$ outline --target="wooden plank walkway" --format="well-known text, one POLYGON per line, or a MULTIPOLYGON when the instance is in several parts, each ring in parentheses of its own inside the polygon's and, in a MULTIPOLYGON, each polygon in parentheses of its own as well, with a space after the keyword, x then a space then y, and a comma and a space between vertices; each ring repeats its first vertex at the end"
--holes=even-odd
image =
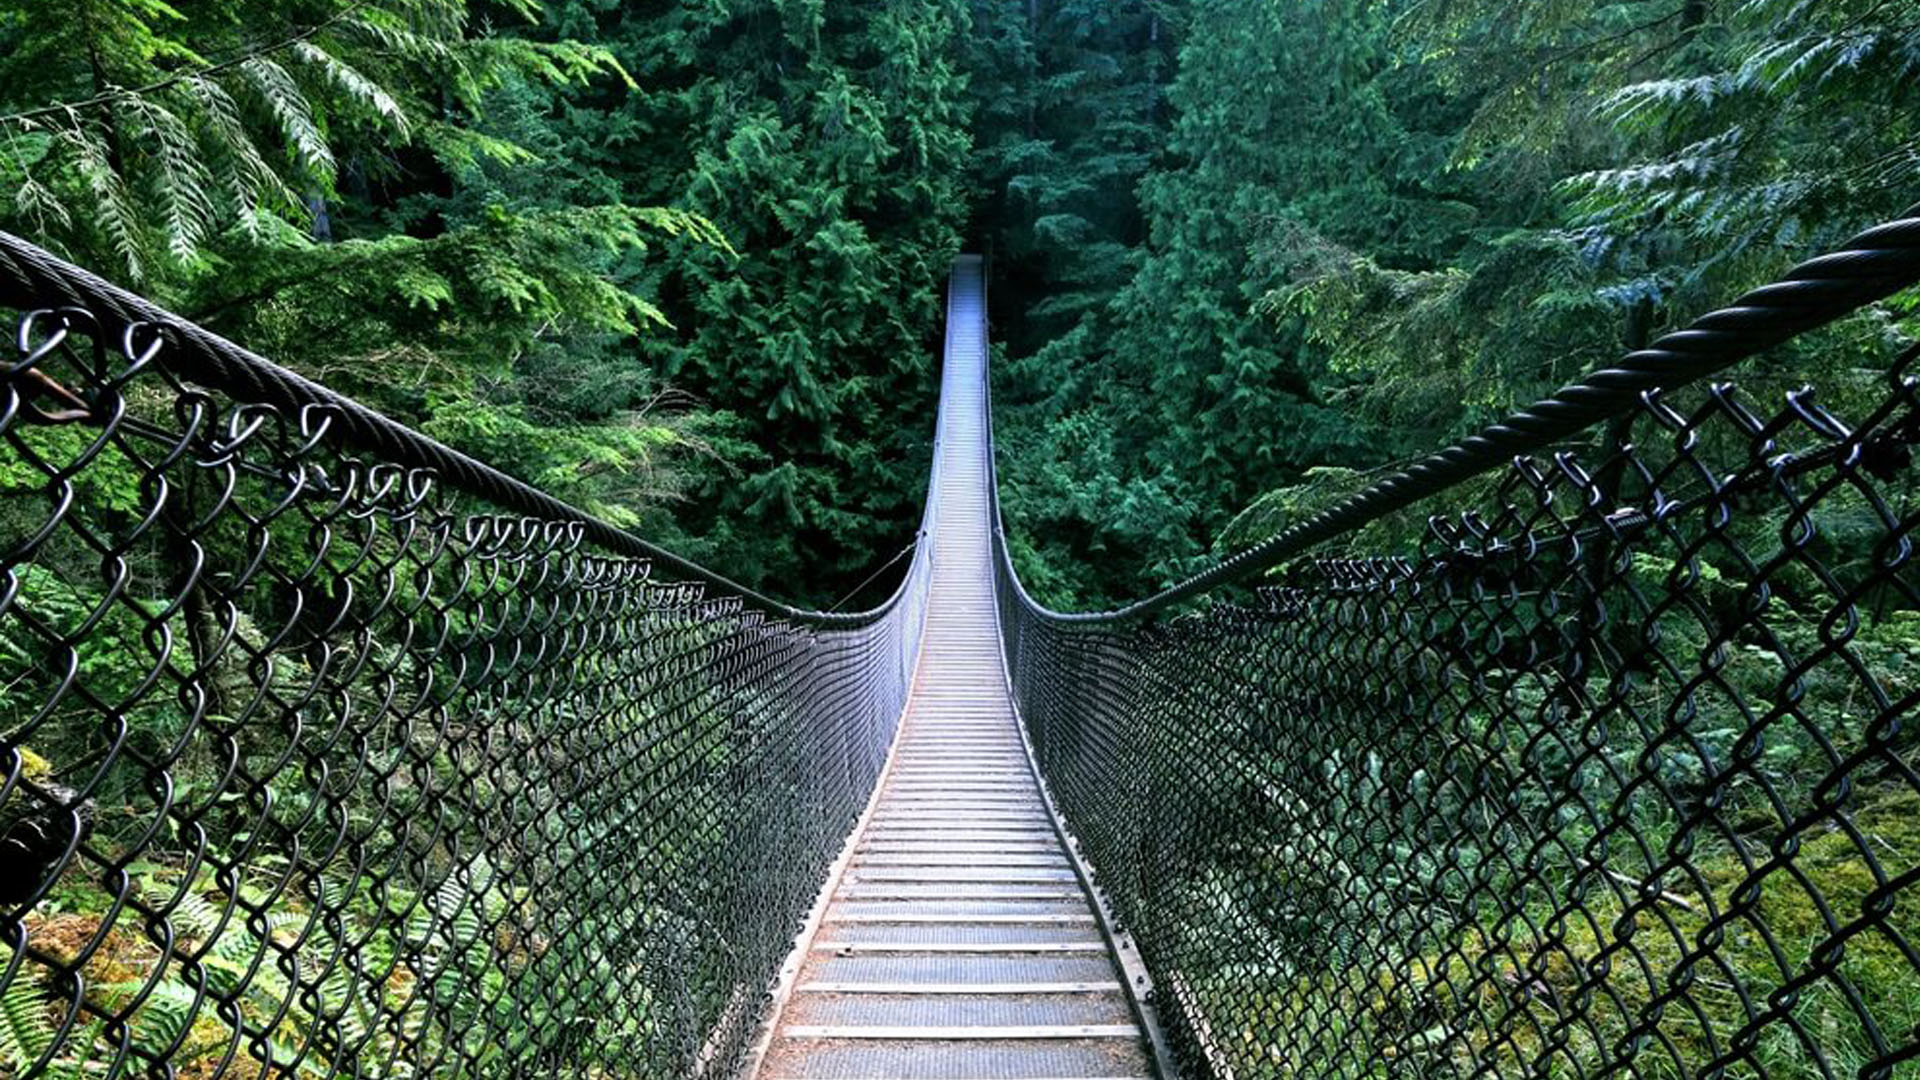
POLYGON ((966 256, 956 264, 950 294, 930 603, 913 694, 880 792, 815 932, 802 943, 798 977, 782 1003, 757 1074, 760 1080, 1136 1080, 1153 1076, 1142 1034, 1105 935, 1037 785, 1007 694, 991 582, 984 297, 981 260, 966 256))

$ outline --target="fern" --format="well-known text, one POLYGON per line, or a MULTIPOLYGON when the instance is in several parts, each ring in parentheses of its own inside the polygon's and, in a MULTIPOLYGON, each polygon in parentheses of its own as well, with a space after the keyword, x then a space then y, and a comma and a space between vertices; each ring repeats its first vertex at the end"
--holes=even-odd
POLYGON ((156 1056, 169 1056, 184 1042, 195 1019, 204 1006, 204 995, 195 988, 168 978, 148 988, 142 983, 124 983, 104 988, 109 997, 132 997, 144 991, 145 995, 129 1023, 129 1033, 135 1045, 156 1056))
POLYGON ((155 99, 133 97, 124 100, 129 132, 148 137, 155 200, 160 206, 167 247, 182 264, 192 262, 200 246, 216 226, 217 216, 210 194, 215 182, 185 121, 155 99))
POLYGON ((70 152, 73 164, 93 198, 97 217, 132 279, 139 282, 145 278, 145 246, 142 239, 143 227, 121 176, 112 166, 110 153, 101 137, 77 122, 73 127, 60 132, 60 142, 70 152))
POLYGON ((0 1063, 10 1075, 21 1075, 48 1055, 58 1031, 48 1015, 49 1003, 44 992, 25 978, 16 976, 0 990, 0 1063))
MULTIPOLYGON (((167 917, 177 935, 191 939, 211 939, 219 933, 224 922, 224 914, 202 895, 188 890, 175 900, 172 907, 167 911, 167 917)), ((149 899, 160 899, 149 895, 149 899)))
POLYGON ((247 129, 238 103, 220 82, 206 78, 192 78, 184 84, 185 92, 198 100, 201 121, 213 144, 235 218, 250 235, 261 236, 259 218, 262 213, 287 213, 300 205, 297 194, 265 159, 247 129))
POLYGON ((56 1008, 45 991, 27 978, 23 969, 15 968, 13 978, 0 987, 0 1076, 21 1076, 38 1065, 42 1070, 35 1075, 51 1080, 79 1080, 105 1072, 92 1058, 101 1051, 100 1038, 104 1024, 99 1020, 83 1020, 61 1037, 60 1027, 53 1020, 56 1008))
POLYGON ((241 67, 249 85, 275 118, 287 142, 288 151, 312 181, 330 185, 337 167, 333 154, 312 113, 312 106, 285 68, 267 57, 253 57, 241 67))
POLYGON ((359 72, 340 58, 304 40, 293 47, 294 56, 321 72, 329 82, 344 93, 350 101, 361 104, 385 123, 396 138, 403 140, 409 137, 410 126, 401 104, 385 89, 359 72))

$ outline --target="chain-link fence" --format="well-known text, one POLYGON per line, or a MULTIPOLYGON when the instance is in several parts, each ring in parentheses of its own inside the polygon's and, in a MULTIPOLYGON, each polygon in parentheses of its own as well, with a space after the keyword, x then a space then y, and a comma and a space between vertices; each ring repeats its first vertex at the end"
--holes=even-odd
MULTIPOLYGON (((780 959, 878 773, 903 697, 926 595, 923 556, 889 604, 863 616, 797 613, 657 550, 1 236, 0 299, 19 315, 0 427, 0 1075, 719 1076, 737 1060, 780 959)), ((1467 442, 1369 488, 1186 585, 1116 614, 1059 617, 1028 602, 1001 554, 1001 608, 1019 701, 1049 781, 1156 980, 1160 1015, 1194 1076, 1406 1075, 1893 1076, 1920 1058, 1920 585, 1913 568, 1916 357, 1857 348, 1818 395, 1761 373, 1761 389, 1681 386, 1920 277, 1920 222, 1900 222, 1467 442), (1217 591, 1271 569, 1257 594, 1217 591)))
POLYGON ((1896 326, 1808 345, 1753 372, 1750 386, 1678 386, 1920 278, 1920 220, 1892 224, 1466 443, 1373 486, 1184 587, 1116 614, 1058 616, 1027 599, 1002 552, 999 593, 1018 703, 1051 788, 1154 978, 1158 1011, 1189 1075, 1248 1080, 1278 1077, 1913 1077, 1920 1063, 1920 582, 1912 551, 1920 518, 1920 365, 1896 326), (1799 386, 1800 364, 1824 370, 1822 390, 1799 386), (1222 587, 1264 571, 1254 593, 1222 587))
POLYGON ((590 519, 6 237, 0 239, 0 298, 19 318, 0 406, 0 1042, 0 1076, 662 1077, 728 1074, 759 1017, 773 976, 876 779, 902 706, 924 606, 927 560, 917 557, 892 602, 866 615, 821 616, 784 609, 590 519))

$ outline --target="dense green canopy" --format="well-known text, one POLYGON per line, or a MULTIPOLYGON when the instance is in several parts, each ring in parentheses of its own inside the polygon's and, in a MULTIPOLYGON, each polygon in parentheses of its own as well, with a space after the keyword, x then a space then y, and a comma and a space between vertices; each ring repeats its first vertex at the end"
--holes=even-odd
POLYGON ((909 541, 925 477, 941 278, 963 247, 992 252, 1008 505, 1029 577, 1056 604, 1107 602, 1154 586, 1384 464, 1455 436, 1914 198, 1920 149, 1914 118, 1920 42, 1907 7, 1860 0, 1668 0, 1510 5, 1483 0, 1026 0, 713 0, 632 4, 609 0, 76 0, 60 17, 18 0, 0 9, 0 222, 590 508, 801 601, 832 602, 909 541))
MULTIPOLYGON (((1370 469, 1439 446, 1862 227, 1898 214, 1920 196, 1920 32, 1909 12, 1866 0, 1831 2, 1660 0, 1596 4, 1337 0, 1083 4, 1031 4, 1023 21, 996 4, 993 94, 1008 121, 982 131, 986 231, 1000 253, 998 301, 1009 353, 1000 370, 1006 494, 1029 577, 1056 604, 1097 604, 1135 596, 1343 491, 1370 469)), ((1863 319, 1838 335, 1854 342, 1879 333, 1863 319)), ((1821 353, 1837 369, 1857 354, 1842 348, 1821 353)))

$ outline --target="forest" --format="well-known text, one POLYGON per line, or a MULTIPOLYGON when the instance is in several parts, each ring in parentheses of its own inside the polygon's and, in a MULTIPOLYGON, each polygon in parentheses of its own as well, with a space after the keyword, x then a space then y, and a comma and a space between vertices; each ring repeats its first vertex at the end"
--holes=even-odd
MULTIPOLYGON (((1920 5, 1869 0, 329 0, 0 0, 0 226, 592 514, 798 607, 860 611, 884 600, 916 535, 931 456, 944 280, 958 253, 988 256, 1000 493, 1014 565, 1036 599, 1063 612, 1110 608, 1163 588, 1615 359, 1920 201, 1920 5)), ((1739 372, 1743 388, 1773 398, 1812 382, 1842 408, 1872 402, 1920 331, 1911 290, 1762 356, 1739 372)), ((1900 701, 1920 687, 1920 610, 1910 583, 1885 590, 1854 648, 1900 701)), ((1878 1011, 1920 1025, 1908 946, 1863 947, 1859 991, 1878 1011)), ((34 646, 0 636, 0 731, 11 743, 50 677, 34 646)), ((1819 787, 1837 735, 1816 732, 1770 744, 1760 786, 1803 795, 1819 787)), ((95 751, 77 715, 46 720, 6 773, 47 776, 95 751)), ((1892 781, 1857 814, 1914 865, 1920 796, 1892 781)), ((13 534, 45 470, 0 458, 0 523, 13 534)), ((139 480, 105 472, 80 483, 89 506, 129 516, 144 496, 139 480)), ((1807 650, 1819 650, 1818 583, 1778 595, 1807 650)), ((1747 655, 1726 674, 1729 700, 1766 698, 1775 670, 1747 655)), ((46 570, 9 587, 50 610, 85 608, 46 570)), ((0 1077, 32 1048, 8 1009, 45 1009, 0 1000, 0 1077)), ((1427 526, 1409 514, 1365 534, 1378 551, 1418 546, 1427 526)), ((1854 863, 1809 860, 1841 896, 1871 892, 1854 863)), ((1868 566, 1873 536, 1839 524, 1835 565, 1868 566)), ((1738 880, 1731 845, 1697 855, 1713 888, 1738 880)), ((1813 948, 1815 919, 1788 903, 1789 951, 1813 948)), ((100 640, 137 655, 141 628, 107 620, 100 640)), ((1668 636, 1674 654, 1711 643, 1691 622, 1668 636)), ((138 683, 109 656, 88 678, 138 683)), ((1704 722, 1732 754, 1739 720, 1704 722)), ((1839 716, 1854 694, 1816 684, 1839 716)), ((76 891, 52 908, 98 915, 76 891)), ((61 428, 36 453, 71 452, 61 428)))
POLYGON ((821 3, 811 0, 636 4, 602 0, 351 0, 281 3, 75 0, 68 18, 27 2, 0 9, 0 222, 221 332, 614 521, 800 603, 834 604, 909 541, 924 480, 940 285, 950 257, 964 248, 992 253, 1007 501, 1028 579, 1057 607, 1095 607, 1148 591, 1377 469, 1460 435, 1914 199, 1915 22, 1903 5, 1851 0, 1685 0, 1507 5, 1460 0, 821 3))

